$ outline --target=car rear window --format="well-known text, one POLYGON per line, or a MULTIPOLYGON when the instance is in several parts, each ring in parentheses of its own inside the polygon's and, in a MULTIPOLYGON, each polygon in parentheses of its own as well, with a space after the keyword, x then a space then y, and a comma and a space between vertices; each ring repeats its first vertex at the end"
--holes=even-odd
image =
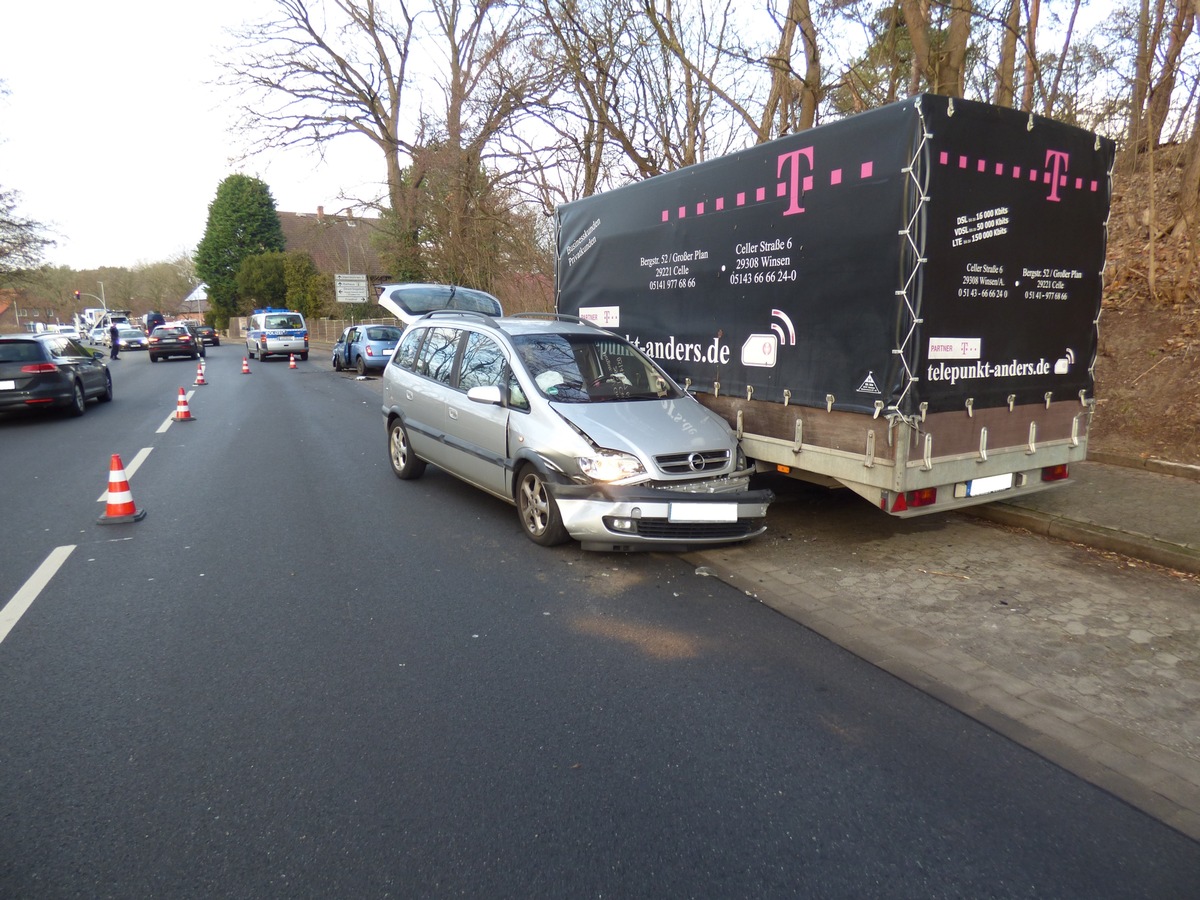
POLYGON ((418 314, 444 309, 463 310, 482 313, 491 316, 500 316, 501 310, 496 299, 487 293, 466 288, 440 285, 395 288, 389 298, 408 312, 418 314))
POLYGON ((367 329, 367 339, 377 341, 395 341, 400 339, 401 333, 399 329, 389 326, 375 326, 367 329))
POLYGON ((42 353, 36 342, 30 341, 2 341, 0 345, 0 362, 33 362, 43 359, 42 353))

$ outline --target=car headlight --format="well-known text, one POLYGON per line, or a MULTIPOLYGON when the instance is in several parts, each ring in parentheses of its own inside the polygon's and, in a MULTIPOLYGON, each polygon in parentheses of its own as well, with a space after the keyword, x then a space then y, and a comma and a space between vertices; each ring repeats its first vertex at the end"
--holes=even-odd
POLYGON ((609 483, 614 483, 645 475, 645 470, 641 463, 635 456, 615 451, 600 450, 591 456, 577 458, 580 468, 583 474, 595 481, 609 483))

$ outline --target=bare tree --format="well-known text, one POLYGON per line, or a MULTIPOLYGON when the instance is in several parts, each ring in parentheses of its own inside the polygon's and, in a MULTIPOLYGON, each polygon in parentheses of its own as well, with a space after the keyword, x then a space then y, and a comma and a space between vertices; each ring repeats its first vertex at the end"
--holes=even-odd
POLYGON ((1068 58, 1075 26, 1082 0, 1073 0, 1071 11, 1063 43, 1063 48, 1058 58, 1052 83, 1045 97, 1044 108, 1044 115, 1051 116, 1056 108, 1058 101, 1059 90, 1066 62, 1068 58))
POLYGON ((541 70, 529 66, 521 48, 528 19, 519 5, 497 0, 403 0, 387 4, 371 0, 274 0, 276 17, 241 28, 223 81, 242 90, 241 126, 256 148, 304 148, 322 153, 329 143, 355 133, 369 139, 383 156, 386 190, 382 208, 388 216, 397 271, 410 276, 426 268, 434 273, 487 288, 496 257, 491 244, 504 229, 505 204, 495 204, 495 197, 509 195, 502 185, 521 171, 523 160, 498 152, 499 135, 512 131, 528 102, 527 92, 538 89, 541 70), (412 95, 431 80, 441 91, 441 103, 420 107, 412 95), (426 60, 442 60, 435 72, 418 72, 415 60, 418 47, 426 60), (445 249, 452 236, 455 252, 445 249))
POLYGON ((965 91, 965 65, 972 28, 973 0, 956 0, 934 3, 930 0, 902 0, 902 7, 912 49, 912 66, 909 87, 909 95, 918 93, 925 84, 936 93, 951 96, 963 96, 965 91), (944 20, 943 38, 935 40, 934 13, 936 8, 939 20, 944 20))
POLYGON ((1148 89, 1142 123, 1138 129, 1139 140, 1133 145, 1140 150, 1158 145, 1172 102, 1172 96, 1178 76, 1180 61, 1184 46, 1192 35, 1194 25, 1196 0, 1172 0, 1170 8, 1164 10, 1161 3, 1156 7, 1157 12, 1165 15, 1152 25, 1151 32, 1156 39, 1155 45, 1166 39, 1157 73, 1147 72, 1148 89))
POLYGON ((768 13, 779 33, 778 42, 764 60, 770 74, 770 86, 756 130, 757 140, 761 142, 779 136, 811 128, 815 123, 818 109, 824 94, 822 79, 821 52, 817 26, 811 11, 809 0, 787 0, 787 8, 781 15, 772 4, 768 8, 768 13), (797 34, 800 38, 803 64, 799 69, 795 63, 797 34))
POLYGON ((621 94, 633 62, 625 51, 627 42, 639 40, 634 29, 636 14, 628 5, 572 0, 530 0, 546 39, 535 44, 537 61, 555 76, 562 88, 547 100, 540 122, 554 138, 541 156, 546 162, 537 186, 545 211, 549 213, 557 202, 595 193, 622 156, 632 161, 639 174, 653 165, 644 159, 619 124, 622 116, 621 94))
POLYGON ((240 130, 260 148, 306 148, 322 154, 328 142, 352 134, 363 135, 379 149, 385 163, 387 195, 393 207, 401 196, 403 156, 412 149, 415 136, 408 121, 402 118, 415 19, 406 0, 381 5, 372 0, 331 0, 313 5, 306 0, 274 0, 278 17, 239 28, 225 68, 224 82, 242 91, 240 130))
POLYGON ((1021 0, 1007 0, 1008 5, 1003 24, 1000 54, 996 72, 996 87, 994 101, 997 105, 1012 108, 1015 97, 1015 74, 1016 52, 1019 35, 1021 0))
POLYGON ((1024 70, 1021 109, 1027 111, 1033 111, 1035 87, 1040 75, 1040 68, 1037 53, 1037 36, 1041 4, 1041 0, 1023 0, 1027 3, 1024 55, 1024 70))
POLYGON ((46 236, 45 227, 39 222, 20 215, 17 210, 19 195, 15 192, 0 188, 0 279, 6 282, 41 265, 44 252, 55 244, 54 240, 46 236))
POLYGON ((730 2, 714 12, 701 5, 696 22, 686 25, 669 0, 661 9, 651 0, 539 0, 542 23, 557 49, 571 102, 554 111, 553 124, 565 145, 577 145, 587 166, 580 180, 587 194, 618 170, 628 177, 645 178, 705 158, 712 140, 726 149, 731 128, 714 120, 729 107, 717 107, 713 86, 719 84, 718 68, 726 58, 721 55, 730 2))

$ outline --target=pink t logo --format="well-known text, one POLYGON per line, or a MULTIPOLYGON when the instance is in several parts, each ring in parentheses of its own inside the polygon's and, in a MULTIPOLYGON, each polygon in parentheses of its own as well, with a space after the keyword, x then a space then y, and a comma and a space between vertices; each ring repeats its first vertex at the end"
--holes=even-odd
POLYGON ((1046 165, 1050 171, 1050 193, 1047 200, 1060 203, 1061 199, 1058 195, 1058 190, 1060 183, 1065 185, 1066 181, 1065 173, 1069 165, 1069 155, 1063 151, 1046 150, 1046 165))
POLYGON ((799 204, 802 196, 801 183, 801 156, 808 162, 807 171, 812 172, 814 151, 812 146, 779 156, 777 170, 779 176, 784 178, 784 169, 788 170, 786 177, 786 192, 789 199, 789 204, 783 215, 790 215, 803 213, 806 209, 799 204))

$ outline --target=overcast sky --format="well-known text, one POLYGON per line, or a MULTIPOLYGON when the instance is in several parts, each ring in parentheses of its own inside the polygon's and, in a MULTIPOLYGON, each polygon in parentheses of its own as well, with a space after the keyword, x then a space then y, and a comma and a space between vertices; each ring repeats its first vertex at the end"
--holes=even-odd
POLYGON ((59 243, 46 254, 49 263, 83 269, 163 261, 194 250, 205 229, 208 208, 222 179, 238 171, 261 179, 269 186, 280 212, 337 211, 347 204, 337 198, 343 190, 352 196, 379 193, 370 186, 383 180, 382 160, 366 138, 346 137, 333 146, 334 157, 325 165, 303 152, 255 158, 239 166, 230 162, 242 150, 228 130, 236 112, 214 85, 221 49, 230 42, 223 30, 265 17, 271 0, 207 0, 195 4, 155 0, 5 0, 0 18, 0 81, 9 94, 0 97, 0 188, 20 193, 18 215, 44 223, 59 243))

